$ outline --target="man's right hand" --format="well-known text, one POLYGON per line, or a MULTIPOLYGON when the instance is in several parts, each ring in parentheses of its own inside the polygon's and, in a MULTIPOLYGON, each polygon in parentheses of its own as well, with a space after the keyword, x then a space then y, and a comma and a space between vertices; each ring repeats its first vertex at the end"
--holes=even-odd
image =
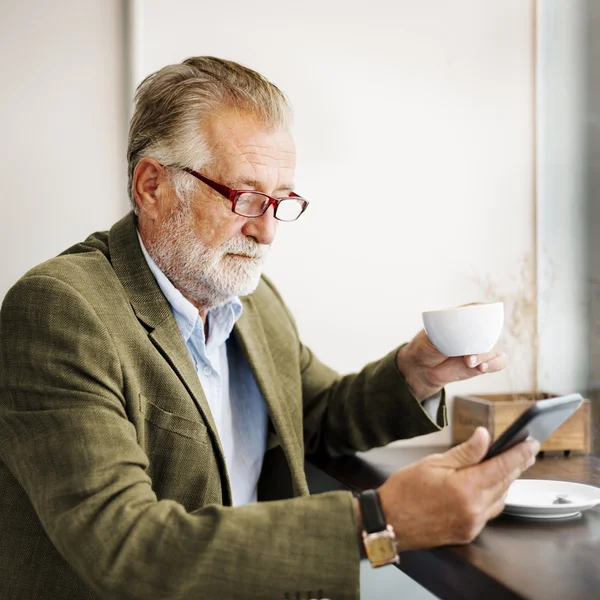
POLYGON ((510 484, 535 462, 535 456, 539 450, 539 443, 535 441, 523 442, 496 457, 481 463, 490 445, 490 436, 486 429, 479 427, 470 439, 442 454, 432 455, 394 473, 378 490, 383 510, 388 523, 395 529, 399 551, 455 544, 469 543, 478 535, 488 521, 502 512, 507 491, 510 484))

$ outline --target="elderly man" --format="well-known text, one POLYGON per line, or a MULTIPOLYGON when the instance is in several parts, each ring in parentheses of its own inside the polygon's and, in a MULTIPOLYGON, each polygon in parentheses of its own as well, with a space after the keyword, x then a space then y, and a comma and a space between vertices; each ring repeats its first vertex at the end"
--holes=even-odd
POLYGON ((138 90, 129 139, 129 188, 133 211, 106 232, 98 233, 27 273, 6 295, 0 317, 0 597, 6 599, 210 599, 358 598, 358 561, 364 545, 373 565, 392 563, 402 550, 470 541, 501 508, 507 487, 534 459, 536 444, 527 442, 481 465, 490 439, 481 429, 466 444, 399 470, 379 489, 355 497, 348 491, 309 496, 303 468, 304 457, 320 453, 339 455, 438 430, 445 424, 443 385, 506 366, 503 354, 448 359, 433 349, 424 332, 357 374, 341 377, 323 364, 302 344, 293 319, 272 282, 260 273, 279 221, 295 221, 308 206, 294 186, 295 149, 289 128, 290 110, 280 90, 257 73, 233 62, 198 56, 148 76, 138 90))

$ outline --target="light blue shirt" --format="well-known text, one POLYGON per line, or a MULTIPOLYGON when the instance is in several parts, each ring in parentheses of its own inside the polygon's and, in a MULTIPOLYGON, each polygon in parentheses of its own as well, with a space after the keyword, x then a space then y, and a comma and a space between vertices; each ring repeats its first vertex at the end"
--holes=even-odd
POLYGON ((257 502, 257 484, 261 470, 266 447, 267 411, 264 400, 246 358, 234 337, 230 338, 233 326, 244 310, 239 298, 234 298, 228 303, 208 312, 209 337, 207 342, 204 333, 204 324, 196 308, 173 285, 148 254, 138 232, 138 238, 147 263, 169 304, 194 365, 214 419, 223 449, 232 491, 233 506, 257 502))

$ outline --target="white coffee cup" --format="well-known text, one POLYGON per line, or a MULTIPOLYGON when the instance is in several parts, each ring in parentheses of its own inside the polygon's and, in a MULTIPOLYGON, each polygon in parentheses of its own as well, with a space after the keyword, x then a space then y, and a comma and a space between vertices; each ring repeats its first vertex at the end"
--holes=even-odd
POLYGON ((504 306, 502 302, 485 304, 476 304, 440 310, 427 311, 422 313, 423 321, 427 335, 439 352, 448 357, 488 353, 497 341, 501 333, 504 321, 504 306))

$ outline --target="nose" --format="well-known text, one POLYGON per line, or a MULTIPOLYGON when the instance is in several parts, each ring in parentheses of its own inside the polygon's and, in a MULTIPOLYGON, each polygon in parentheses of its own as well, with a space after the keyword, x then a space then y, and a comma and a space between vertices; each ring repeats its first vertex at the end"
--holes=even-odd
POLYGON ((274 216, 274 207, 270 206, 262 216, 258 217, 248 218, 241 231, 246 235, 253 238, 259 243, 269 245, 274 241, 278 223, 274 216))

